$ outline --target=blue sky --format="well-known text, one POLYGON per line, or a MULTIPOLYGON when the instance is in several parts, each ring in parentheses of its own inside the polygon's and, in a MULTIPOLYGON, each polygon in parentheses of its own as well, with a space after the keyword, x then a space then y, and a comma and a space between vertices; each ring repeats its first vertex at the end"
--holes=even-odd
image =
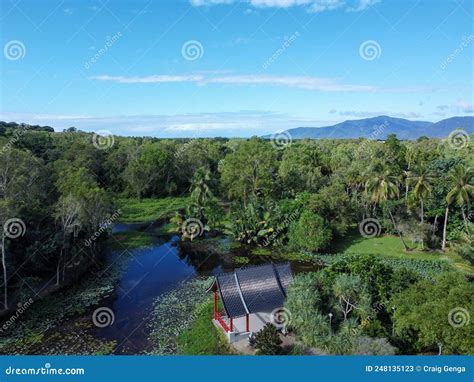
POLYGON ((2 47, 0 89, 0 120, 52 125, 58 130, 72 126, 89 131, 107 130, 115 134, 174 137, 259 135, 301 126, 320 126, 383 114, 404 118, 435 121, 455 115, 473 115, 473 56, 474 42, 473 1, 453 0, 166 0, 105 1, 1 0, 0 39, 2 47))

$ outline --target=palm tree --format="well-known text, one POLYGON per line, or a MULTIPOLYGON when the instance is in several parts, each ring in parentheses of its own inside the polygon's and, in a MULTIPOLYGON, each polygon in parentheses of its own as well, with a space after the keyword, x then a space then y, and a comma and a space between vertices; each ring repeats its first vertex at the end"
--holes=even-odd
MULTIPOLYGON (((399 191, 398 184, 400 183, 398 177, 392 175, 389 170, 388 170, 383 173, 368 180, 366 184, 366 190, 370 195, 370 199, 374 206, 374 208, 378 205, 383 205, 387 201, 391 199, 399 197, 399 191)), ((401 233, 397 226, 394 218, 392 213, 389 208, 389 214, 395 229, 397 232, 403 244, 405 251, 409 249, 405 242, 401 233)))
POLYGON ((432 178, 426 167, 423 165, 418 165, 416 171, 412 174, 410 178, 415 184, 413 191, 416 199, 420 201, 421 213, 421 223, 425 222, 424 221, 424 200, 431 194, 432 190, 431 181, 432 183, 432 178))
POLYGON ((464 208, 470 206, 474 191, 474 187, 472 184, 473 169, 464 165, 460 164, 452 169, 448 177, 453 187, 448 193, 446 197, 447 206, 445 212, 445 216, 443 232, 442 250, 445 250, 446 244, 446 240, 448 217, 450 205, 454 204, 460 207, 465 225, 467 226, 467 220, 464 208))
POLYGON ((409 170, 405 170, 403 171, 403 175, 405 182, 405 200, 409 199, 408 198, 409 190, 410 183, 412 178, 412 172, 409 170))
POLYGON ((210 170, 204 167, 200 167, 202 168, 197 169, 193 177, 190 188, 191 194, 192 207, 194 208, 198 215, 197 217, 201 220, 205 219, 204 218, 203 213, 204 208, 208 205, 209 201, 213 199, 213 194, 210 187, 210 184, 212 180, 210 170))

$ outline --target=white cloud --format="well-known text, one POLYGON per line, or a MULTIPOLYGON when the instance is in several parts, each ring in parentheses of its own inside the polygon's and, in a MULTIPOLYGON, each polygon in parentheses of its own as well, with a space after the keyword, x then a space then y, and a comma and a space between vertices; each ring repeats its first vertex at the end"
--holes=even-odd
POLYGON ((382 0, 190 0, 190 3, 194 6, 208 6, 234 3, 238 2, 242 3, 246 3, 255 8, 278 8, 303 7, 311 12, 320 12, 338 9, 344 9, 347 11, 358 12, 363 11, 375 4, 379 3, 382 0))
POLYGON ((454 104, 453 105, 453 109, 456 110, 460 111, 464 113, 474 113, 474 104, 463 100, 461 100, 463 99, 459 100, 454 104))
POLYGON ((92 116, 62 115, 23 113, 0 113, 0 120, 22 122, 26 123, 52 126, 57 132, 72 126, 84 131, 92 131, 107 130, 117 135, 136 136, 151 136, 167 138, 178 137, 214 137, 218 136, 237 137, 248 137, 254 135, 263 135, 300 126, 318 126, 332 124, 333 121, 322 120, 307 118, 298 118, 280 113, 260 111, 246 111, 211 113, 178 114, 172 115, 136 115, 114 116, 92 116))
POLYGON ((375 117, 383 115, 388 115, 392 117, 402 118, 407 119, 416 119, 425 118, 422 114, 415 112, 390 112, 386 110, 378 111, 354 111, 356 110, 348 111, 338 111, 333 109, 328 112, 331 114, 337 114, 342 117, 359 118, 366 118, 375 117))
POLYGON ((474 104, 461 99, 458 100, 450 105, 445 104, 437 106, 437 110, 440 112, 445 112, 449 110, 454 113, 460 113, 470 114, 474 113, 474 104))
POLYGON ((102 75, 89 77, 90 79, 98 81, 106 81, 125 84, 144 83, 169 83, 180 82, 195 83, 199 85, 213 84, 236 85, 255 85, 278 86, 328 92, 373 92, 378 90, 377 88, 369 85, 346 84, 332 78, 315 77, 307 76, 278 76, 254 74, 248 75, 215 75, 193 74, 191 75, 156 75, 140 77, 132 76, 131 77, 102 75))

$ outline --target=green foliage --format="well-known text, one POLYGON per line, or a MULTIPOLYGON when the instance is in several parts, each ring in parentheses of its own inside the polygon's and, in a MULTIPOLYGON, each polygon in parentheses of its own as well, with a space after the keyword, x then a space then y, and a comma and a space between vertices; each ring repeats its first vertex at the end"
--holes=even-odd
POLYGON ((289 245, 300 250, 317 251, 326 248, 330 242, 332 237, 332 233, 327 222, 323 217, 310 211, 304 211, 301 215, 298 221, 292 224, 289 233, 289 245))
POLYGON ((154 199, 142 199, 142 200, 122 198, 118 199, 118 208, 120 209, 121 213, 119 217, 120 222, 128 223, 139 222, 150 222, 167 217, 171 215, 178 210, 184 209, 189 200, 188 197, 166 197, 168 198, 154 199))
POLYGON ((153 345, 152 354, 225 354, 229 351, 227 346, 211 322, 213 306, 207 291, 211 281, 210 279, 195 279, 179 284, 175 289, 156 298, 148 325, 151 330, 149 339, 153 345))
POLYGON ((315 273, 297 275, 288 290, 285 306, 292 314, 290 326, 305 345, 323 349, 327 352, 335 354, 351 354, 355 352, 362 354, 393 354, 395 348, 382 339, 391 329, 390 315, 392 311, 390 301, 393 295, 405 290, 420 279, 405 268, 403 270, 393 269, 378 258, 368 255, 345 255, 337 260, 327 268, 315 273), (367 335, 374 337, 369 339, 363 337, 367 335))
POLYGON ((194 320, 188 329, 184 330, 177 338, 177 342, 180 354, 189 355, 217 355, 232 354, 231 350, 224 335, 214 326, 210 318, 213 314, 213 301, 207 302, 197 307, 194 320))
POLYGON ((113 250, 123 252, 123 251, 141 247, 145 247, 151 245, 153 242, 153 237, 149 234, 145 232, 135 231, 128 232, 122 232, 113 234, 109 239, 109 247, 113 250))
POLYGON ((239 141, 234 152, 229 153, 219 164, 219 170, 221 174, 221 185, 226 194, 229 198, 243 201, 245 203, 252 197, 256 197, 260 195, 269 196, 273 190, 273 175, 276 171, 277 167, 276 152, 269 143, 261 139, 255 137, 248 140, 239 141))
POLYGON ((282 349, 281 348, 282 341, 279 336, 279 334, 275 326, 268 322, 260 331, 256 333, 255 338, 255 346, 257 350, 257 355, 276 355, 281 354, 282 349))
POLYGON ((278 173, 281 180, 281 184, 282 192, 290 196, 295 196, 297 193, 307 191, 316 193, 323 183, 322 165, 321 154, 316 145, 311 143, 307 143, 301 144, 297 142, 285 149, 279 168, 278 173))
POLYGON ((460 238, 455 244, 454 242, 453 248, 454 252, 466 260, 472 265, 474 265, 474 223, 467 223, 465 230, 460 236, 460 238))
POLYGON ((355 345, 355 349, 354 354, 361 355, 395 355, 397 350, 396 347, 392 346, 387 339, 383 338, 374 338, 362 336, 358 338, 355 345))
POLYGON ((239 203, 232 206, 230 231, 235 239, 243 243, 252 244, 268 245, 270 236, 274 231, 280 215, 278 208, 271 200, 267 199, 252 198, 245 206, 239 203))
POLYGON ((421 280, 393 297, 391 303, 395 307, 394 320, 396 334, 405 342, 413 345, 417 351, 437 351, 443 354, 473 354, 474 350, 473 324, 470 316, 474 310, 474 289, 471 282, 467 281, 464 276, 454 273, 445 273, 438 276, 433 280, 421 280))

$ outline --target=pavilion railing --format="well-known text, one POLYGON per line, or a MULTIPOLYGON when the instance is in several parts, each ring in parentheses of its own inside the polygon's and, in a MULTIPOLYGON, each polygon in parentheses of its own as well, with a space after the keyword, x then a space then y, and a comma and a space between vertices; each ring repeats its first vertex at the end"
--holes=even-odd
POLYGON ((214 315, 215 320, 219 322, 219 323, 226 332, 230 332, 232 331, 231 327, 232 325, 231 323, 227 324, 226 319, 230 322, 229 318, 228 320, 228 317, 217 311, 216 311, 214 315))

